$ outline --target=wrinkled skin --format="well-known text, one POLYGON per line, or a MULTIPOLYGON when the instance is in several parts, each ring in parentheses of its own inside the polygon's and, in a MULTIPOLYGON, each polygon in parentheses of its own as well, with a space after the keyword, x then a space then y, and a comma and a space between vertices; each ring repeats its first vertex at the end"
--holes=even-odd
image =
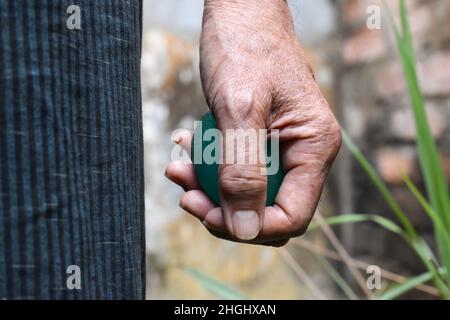
MULTIPOLYGON (((259 172, 263 164, 222 164, 219 170, 221 207, 216 207, 201 189, 195 177, 193 166, 176 161, 169 164, 166 170, 167 177, 184 188, 186 192, 180 202, 181 207, 202 221, 208 230, 217 237, 234 241, 275 246, 284 245, 289 239, 304 233, 315 211, 328 172, 341 144, 340 127, 319 89, 294 31, 292 20, 287 4, 282 0, 206 0, 205 5, 200 47, 200 66, 202 85, 207 102, 222 132, 229 128, 265 128, 269 130, 278 129, 281 146, 281 159, 286 175, 273 206, 265 207, 265 199, 267 178, 259 172)), ((193 133, 179 130, 173 140, 189 150, 193 133)), ((245 149, 234 151, 244 153, 249 151, 245 149)))

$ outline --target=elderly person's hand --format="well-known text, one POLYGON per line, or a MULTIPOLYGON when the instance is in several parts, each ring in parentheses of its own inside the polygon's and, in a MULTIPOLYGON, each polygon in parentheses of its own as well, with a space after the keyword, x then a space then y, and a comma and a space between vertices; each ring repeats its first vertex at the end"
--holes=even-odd
MULTIPOLYGON (((273 206, 265 207, 267 180, 260 170, 264 163, 248 164, 221 164, 219 170, 221 207, 216 207, 200 188, 192 165, 179 162, 171 162, 166 169, 166 176, 187 190, 180 202, 181 207, 202 221, 211 233, 219 237, 235 241, 278 246, 285 244, 289 239, 304 233, 316 208, 327 174, 340 146, 341 140, 339 125, 319 89, 294 31, 292 20, 286 0, 206 0, 205 4, 200 49, 200 65, 203 89, 208 104, 216 119, 219 129, 223 132, 230 128, 278 129, 281 149, 281 161, 286 174, 273 206)), ((190 148, 192 133, 184 131, 178 134, 176 141, 186 148, 190 148)), ((245 149, 236 150, 237 154, 249 152, 245 149)))

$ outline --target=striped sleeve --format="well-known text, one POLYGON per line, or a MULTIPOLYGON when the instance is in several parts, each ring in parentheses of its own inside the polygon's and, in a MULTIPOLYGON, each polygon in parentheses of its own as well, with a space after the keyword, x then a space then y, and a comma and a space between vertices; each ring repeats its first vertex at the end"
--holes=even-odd
POLYGON ((0 171, 0 299, 142 299, 145 294, 145 266, 143 152, 140 83, 141 25, 142 2, 135 0, 58 0, 20 1, 0 0, 0 43, 0 171))

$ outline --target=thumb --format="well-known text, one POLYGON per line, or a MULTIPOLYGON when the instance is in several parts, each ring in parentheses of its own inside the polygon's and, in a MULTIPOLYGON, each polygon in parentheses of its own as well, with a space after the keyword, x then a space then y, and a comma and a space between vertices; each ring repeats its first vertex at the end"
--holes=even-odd
POLYGON ((267 178, 265 174, 265 148, 266 134, 264 117, 257 111, 262 109, 253 105, 252 101, 245 101, 244 104, 236 104, 231 108, 224 110, 215 110, 217 124, 223 135, 222 163, 219 167, 219 188, 222 210, 228 231, 236 237, 242 240, 250 240, 255 238, 261 231, 266 200, 267 178))

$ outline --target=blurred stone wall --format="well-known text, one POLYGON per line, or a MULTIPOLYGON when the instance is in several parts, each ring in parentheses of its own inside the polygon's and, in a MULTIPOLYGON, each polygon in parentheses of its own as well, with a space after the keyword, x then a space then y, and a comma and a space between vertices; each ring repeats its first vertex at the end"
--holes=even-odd
MULTIPOLYGON (((369 5, 376 5, 383 9, 381 1, 373 0, 347 0, 338 2, 340 15, 338 36, 341 45, 336 57, 337 61, 335 71, 336 77, 337 111, 343 126, 373 163, 419 231, 424 234, 427 241, 433 245, 433 230, 426 215, 402 181, 402 172, 408 175, 423 189, 423 181, 421 177, 415 143, 415 128, 410 101, 406 88, 392 30, 384 12, 381 29, 369 30, 366 25, 368 15, 366 11, 369 5)), ((438 144, 447 176, 450 182, 450 19, 450 1, 429 0, 425 1, 407 0, 418 65, 418 73, 432 132, 438 144)), ((343 227, 341 234, 346 245, 356 257, 403 274, 416 274, 424 269, 421 264, 400 238, 368 224, 343 227)), ((338 188, 341 213, 355 212, 380 214, 395 219, 389 209, 365 175, 345 149, 341 152, 334 176, 338 188)), ((395 8, 398 1, 388 1, 395 8)))

